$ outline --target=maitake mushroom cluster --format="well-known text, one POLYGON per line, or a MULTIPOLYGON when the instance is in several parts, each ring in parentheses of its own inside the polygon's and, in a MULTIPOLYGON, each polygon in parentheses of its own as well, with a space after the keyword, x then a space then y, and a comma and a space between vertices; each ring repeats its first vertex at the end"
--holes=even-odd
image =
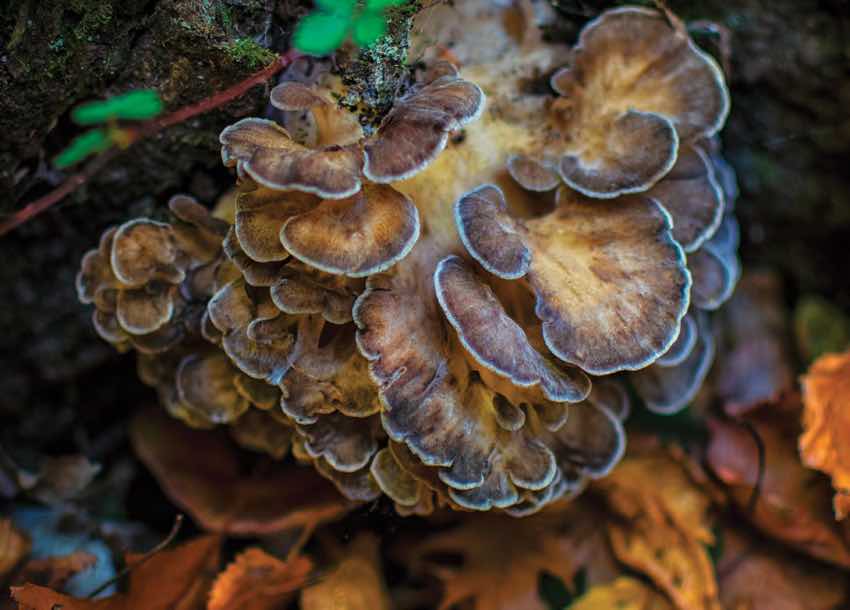
POLYGON ((185 196, 171 199, 172 223, 136 220, 106 232, 99 248, 85 255, 78 285, 81 301, 95 304, 95 327, 120 349, 137 349, 141 378, 156 387, 167 410, 195 427, 229 423, 237 442, 280 458, 288 452, 311 464, 354 501, 388 495, 402 514, 430 512, 437 505, 524 515, 580 491, 589 479, 604 476, 623 454, 630 385, 650 410, 675 413, 694 397, 713 359, 710 313, 728 298, 738 277, 734 174, 720 156, 716 135, 728 114, 729 100, 722 72, 673 16, 639 7, 607 11, 585 27, 574 49, 544 44, 532 34, 517 42, 506 29, 491 37, 484 56, 454 48, 463 68, 436 60, 370 134, 336 101, 339 84, 329 74, 311 82, 286 81, 270 94, 287 128, 267 119, 245 118, 221 132, 222 158, 239 176, 231 226, 185 196), (551 91, 532 85, 551 73, 551 91))

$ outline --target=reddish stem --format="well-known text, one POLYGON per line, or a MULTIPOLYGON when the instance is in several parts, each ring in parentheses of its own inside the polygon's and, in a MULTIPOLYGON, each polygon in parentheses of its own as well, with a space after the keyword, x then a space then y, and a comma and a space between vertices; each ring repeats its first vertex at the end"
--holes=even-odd
MULTIPOLYGON (((127 129, 127 146, 162 130, 219 107, 243 95, 255 85, 261 84, 301 56, 299 52, 293 49, 277 57, 272 63, 244 80, 229 88, 202 100, 196 104, 185 107, 161 118, 149 121, 137 129, 127 129)), ((0 237, 59 202, 89 180, 110 160, 117 154, 118 149, 113 148, 95 158, 80 172, 69 177, 57 188, 40 198, 26 205, 0 224, 0 237)))

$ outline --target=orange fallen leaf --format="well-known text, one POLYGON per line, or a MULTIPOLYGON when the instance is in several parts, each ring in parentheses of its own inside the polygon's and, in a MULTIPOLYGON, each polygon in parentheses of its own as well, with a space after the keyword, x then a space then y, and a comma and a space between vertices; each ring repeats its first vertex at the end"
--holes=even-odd
POLYGON ((688 467, 675 459, 669 451, 659 446, 639 449, 637 443, 626 457, 608 477, 597 482, 596 487, 604 493, 608 505, 621 519, 610 522, 608 529, 614 554, 623 563, 645 574, 665 593, 679 610, 720 610, 717 585, 706 546, 714 543, 709 514, 711 503, 709 496, 689 475, 688 467))
POLYGON ((636 579, 628 577, 620 577, 610 583, 595 586, 569 606, 569 610, 671 610, 672 606, 666 598, 650 587, 636 579))
MULTIPOLYGON (((98 600, 75 598, 59 593, 51 588, 30 584, 12 588, 12 597, 19 605, 19 610, 55 610, 57 606, 65 610, 203 610, 212 582, 212 578, 218 569, 220 558, 220 538, 216 536, 203 536, 174 549, 160 552, 131 568, 128 591, 98 600)), ((130 567, 141 560, 141 556, 128 554, 127 562, 130 567)))
POLYGON ((267 534, 300 527, 313 527, 319 523, 340 517, 351 507, 329 482, 310 468, 260 459, 262 468, 248 473, 242 472, 240 452, 224 433, 194 430, 171 418, 157 409, 142 411, 134 420, 131 429, 131 440, 138 456, 152 472, 166 495, 207 530, 241 536, 267 534))
POLYGON ((829 610, 839 607, 846 596, 848 587, 846 580, 838 570, 822 566, 811 560, 787 552, 780 548, 755 539, 741 530, 725 529, 723 551, 717 565, 717 571, 720 576, 721 598, 725 608, 732 610, 829 610))
POLYGON ((69 579, 78 573, 88 569, 95 565, 98 557, 90 553, 82 551, 78 551, 65 556, 56 556, 29 560, 15 576, 15 584, 34 583, 53 589, 62 589, 69 579))
POLYGON ((607 554, 606 542, 600 534, 598 517, 578 503, 567 508, 557 507, 536 515, 521 518, 489 513, 463 515, 460 526, 430 536, 400 549, 401 560, 414 570, 432 573, 444 584, 443 598, 439 608, 443 610, 461 602, 473 600, 475 610, 543 610, 547 608, 538 592, 540 573, 548 572, 568 584, 573 582, 576 574, 595 555, 594 559, 604 559, 607 554), (461 567, 440 564, 438 556, 457 555, 464 559, 461 567))
POLYGON ((285 606, 295 593, 302 588, 313 568, 313 564, 309 558, 299 555, 285 562, 257 548, 249 548, 238 556, 215 580, 206 610, 274 610, 285 606))
POLYGON ((301 594, 301 610, 391 610, 390 599, 384 582, 378 549, 378 539, 371 534, 361 534, 347 547, 345 556, 335 569, 318 583, 303 590, 301 594))
POLYGON ((9 518, 0 519, 0 583, 2 583, 5 579, 26 556, 31 548, 30 542, 28 537, 17 529, 9 518))
POLYGON ((830 489, 828 480, 819 473, 804 467, 800 461, 795 444, 798 429, 796 413, 777 413, 771 406, 749 416, 745 421, 753 430, 764 447, 764 468, 754 507, 751 505, 755 488, 759 481, 759 453, 755 438, 742 423, 712 419, 708 421, 710 440, 707 451, 707 460, 711 469, 727 488, 732 499, 755 526, 768 535, 813 557, 850 568, 850 549, 844 536, 834 521, 830 504, 830 489))
POLYGON ((850 509, 850 426, 850 351, 843 354, 827 354, 817 359, 802 380, 804 401, 803 422, 803 433, 799 439, 799 451, 806 466, 822 471, 831 477, 835 494, 833 506, 837 520, 844 519, 850 509))

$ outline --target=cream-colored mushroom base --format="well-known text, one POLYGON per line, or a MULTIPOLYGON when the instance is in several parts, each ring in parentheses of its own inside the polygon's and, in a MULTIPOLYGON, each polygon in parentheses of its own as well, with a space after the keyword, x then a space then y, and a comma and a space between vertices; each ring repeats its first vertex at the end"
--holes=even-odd
POLYGON ((386 493, 402 514, 426 514, 438 506, 524 515, 579 492, 589 479, 604 476, 623 455, 630 386, 651 410, 670 414, 684 407, 697 391, 713 359, 709 313, 728 299, 738 276, 734 175, 719 155, 717 136, 730 105, 721 71, 673 16, 642 8, 613 9, 586 25, 575 48, 542 42, 537 22, 545 19, 544 3, 506 6, 483 0, 461 0, 456 7, 438 6, 421 15, 416 33, 426 66, 376 129, 367 134, 353 115, 336 105, 339 82, 328 74, 288 80, 274 89, 270 102, 282 112, 282 125, 268 119, 244 118, 221 133, 222 159, 238 176, 229 223, 211 218, 187 197, 172 201, 172 223, 135 220, 106 233, 100 247, 86 256, 78 285, 82 301, 94 304, 97 330, 117 347, 138 349, 141 379, 155 387, 169 412, 194 426, 228 424, 237 443, 281 459, 289 452, 333 481, 348 498, 366 501, 386 493))

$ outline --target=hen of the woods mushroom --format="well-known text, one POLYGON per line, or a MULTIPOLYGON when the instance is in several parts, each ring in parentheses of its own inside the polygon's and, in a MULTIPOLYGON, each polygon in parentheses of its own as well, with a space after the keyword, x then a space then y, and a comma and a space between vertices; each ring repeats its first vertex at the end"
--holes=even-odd
POLYGON ((365 501, 386 493, 402 514, 428 513, 436 506, 527 514, 579 492, 589 479, 605 476, 623 455, 630 386, 650 410, 670 414, 686 406, 700 386, 714 357, 710 314, 728 298, 738 277, 734 174, 719 154, 718 134, 730 104, 722 72, 674 16, 638 7, 608 11, 586 25, 573 49, 543 42, 531 24, 518 41, 493 3, 459 3, 464 32, 447 31, 458 67, 434 59, 377 126, 369 129, 339 103, 340 83, 327 73, 284 81, 270 93, 280 121, 246 117, 221 133, 222 159, 238 175, 232 226, 186 196, 171 199, 171 223, 138 218, 105 233, 99 248, 85 255, 78 281, 80 299, 93 305, 96 331, 118 348, 138 350, 140 378, 156 387, 165 409, 194 427, 228 424, 238 443, 281 459, 290 452, 332 480, 349 499, 365 501))

